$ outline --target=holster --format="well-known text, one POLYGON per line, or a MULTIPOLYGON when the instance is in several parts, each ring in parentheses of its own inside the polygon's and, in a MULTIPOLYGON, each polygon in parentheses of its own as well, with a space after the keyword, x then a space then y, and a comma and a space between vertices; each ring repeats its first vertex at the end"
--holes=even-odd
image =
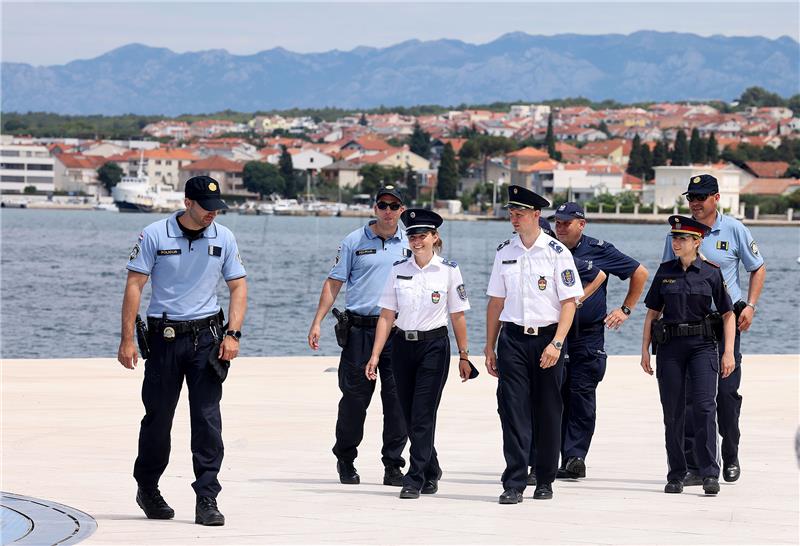
POLYGON ((735 315, 737 323, 738 325, 738 320, 743 310, 747 307, 747 303, 742 300, 740 300, 733 304, 733 311, 735 315))
POLYGON ((652 354, 656 356, 658 346, 664 344, 669 340, 669 336, 664 321, 660 319, 652 322, 651 325, 651 344, 652 354))
POLYGON ((137 340, 139 351, 143 359, 148 359, 150 355, 150 351, 148 341, 148 330, 146 324, 141 317, 137 313, 135 324, 137 340))
POLYGON ((334 330, 337 342, 337 343, 341 348, 345 348, 347 345, 351 326, 350 317, 348 311, 341 312, 336 307, 331 311, 337 321, 334 326, 334 330))
MULTIPOLYGON (((209 354, 208 359, 208 363, 221 384, 227 377, 230 366, 230 361, 224 360, 218 358, 220 348, 225 332, 228 328, 228 323, 221 327, 221 330, 217 332, 216 329, 212 329, 215 335, 215 342, 213 348, 209 354)), ((222 325, 224 321, 224 313, 221 307, 217 317, 217 325, 222 325)))
POLYGON ((723 339, 724 330, 722 317, 719 312, 715 312, 708 315, 704 319, 712 336, 713 336, 715 340, 720 341, 723 339))

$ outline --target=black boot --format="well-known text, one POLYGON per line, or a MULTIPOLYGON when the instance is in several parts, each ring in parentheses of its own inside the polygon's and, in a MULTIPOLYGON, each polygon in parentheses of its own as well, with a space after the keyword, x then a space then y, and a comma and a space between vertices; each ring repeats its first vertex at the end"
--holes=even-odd
POLYGON ((360 484, 360 477, 351 461, 347 461, 339 460, 337 463, 337 470, 342 484, 360 484))
POLYGON ((152 489, 147 489, 139 487, 137 490, 136 501, 149 519, 172 519, 174 516, 174 510, 167 504, 157 487, 152 489))
POLYGON ((386 466, 384 475, 383 480, 383 484, 389 486, 402 487, 404 475, 399 467, 393 466, 386 466))
POLYGON ((216 499, 212 497, 197 496, 195 523, 207 526, 221 526, 225 524, 225 519, 223 514, 218 509, 216 499))
POLYGON ((531 469, 527 479, 527 485, 532 486, 538 485, 537 484, 537 480, 535 472, 535 470, 532 466, 531 469))

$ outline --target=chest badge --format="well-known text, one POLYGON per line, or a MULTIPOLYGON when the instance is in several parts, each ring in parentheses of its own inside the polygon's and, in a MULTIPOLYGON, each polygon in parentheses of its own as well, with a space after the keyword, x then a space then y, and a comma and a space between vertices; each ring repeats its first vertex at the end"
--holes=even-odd
POLYGON ((542 291, 546 290, 547 286, 547 281, 545 277, 544 276, 540 276, 538 281, 537 284, 538 288, 542 291))
POLYGON ((433 291, 431 295, 431 300, 433 304, 437 304, 440 302, 441 296, 440 292, 436 291, 433 291))

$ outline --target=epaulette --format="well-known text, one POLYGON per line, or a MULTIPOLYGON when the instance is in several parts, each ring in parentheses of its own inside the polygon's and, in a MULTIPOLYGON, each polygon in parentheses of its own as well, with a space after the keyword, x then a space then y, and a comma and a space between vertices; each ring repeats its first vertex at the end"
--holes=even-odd
POLYGON ((702 260, 706 263, 707 263, 716 268, 720 268, 720 265, 707 259, 708 258, 703 257, 702 260))
POLYGON ((454 261, 450 261, 446 259, 442 258, 442 263, 451 267, 455 268, 457 267, 457 263, 454 261))
POLYGON ((555 252, 559 253, 559 254, 563 252, 563 247, 556 242, 556 240, 550 240, 549 245, 555 252))
POLYGON ((605 242, 606 241, 602 240, 597 239, 595 240, 590 240, 589 243, 592 246, 600 246, 600 247, 604 246, 605 242))
POLYGON ((406 258, 399 260, 393 263, 393 266, 401 264, 408 261, 409 259, 410 258, 406 258))
POLYGON ((501 249, 509 244, 510 244, 510 239, 503 241, 497 248, 497 251, 501 250, 501 249))

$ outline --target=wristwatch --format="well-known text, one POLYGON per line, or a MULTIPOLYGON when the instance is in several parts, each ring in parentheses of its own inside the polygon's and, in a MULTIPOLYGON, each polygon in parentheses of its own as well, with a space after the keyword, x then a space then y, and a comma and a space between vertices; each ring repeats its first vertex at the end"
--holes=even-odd
POLYGON ((459 355, 461 360, 468 360, 469 352, 468 348, 463 350, 459 350, 459 355))
POLYGON ((555 340, 554 340, 550 342, 552 343, 550 344, 560 351, 562 349, 563 345, 563 343, 559 341, 555 340))
POLYGON ((631 309, 623 304, 620 308, 622 311, 626 316, 630 316, 631 314, 631 309))
POLYGON ((748 302, 747 301, 746 306, 752 308, 754 312, 756 311, 756 307, 755 304, 751 303, 752 302, 748 302))
POLYGON ((225 332, 225 336, 228 336, 233 337, 238 341, 239 341, 242 335, 241 331, 237 330, 229 330, 225 332))
POLYGON ((583 305, 583 303, 578 296, 575 298, 576 308, 581 308, 583 305))

